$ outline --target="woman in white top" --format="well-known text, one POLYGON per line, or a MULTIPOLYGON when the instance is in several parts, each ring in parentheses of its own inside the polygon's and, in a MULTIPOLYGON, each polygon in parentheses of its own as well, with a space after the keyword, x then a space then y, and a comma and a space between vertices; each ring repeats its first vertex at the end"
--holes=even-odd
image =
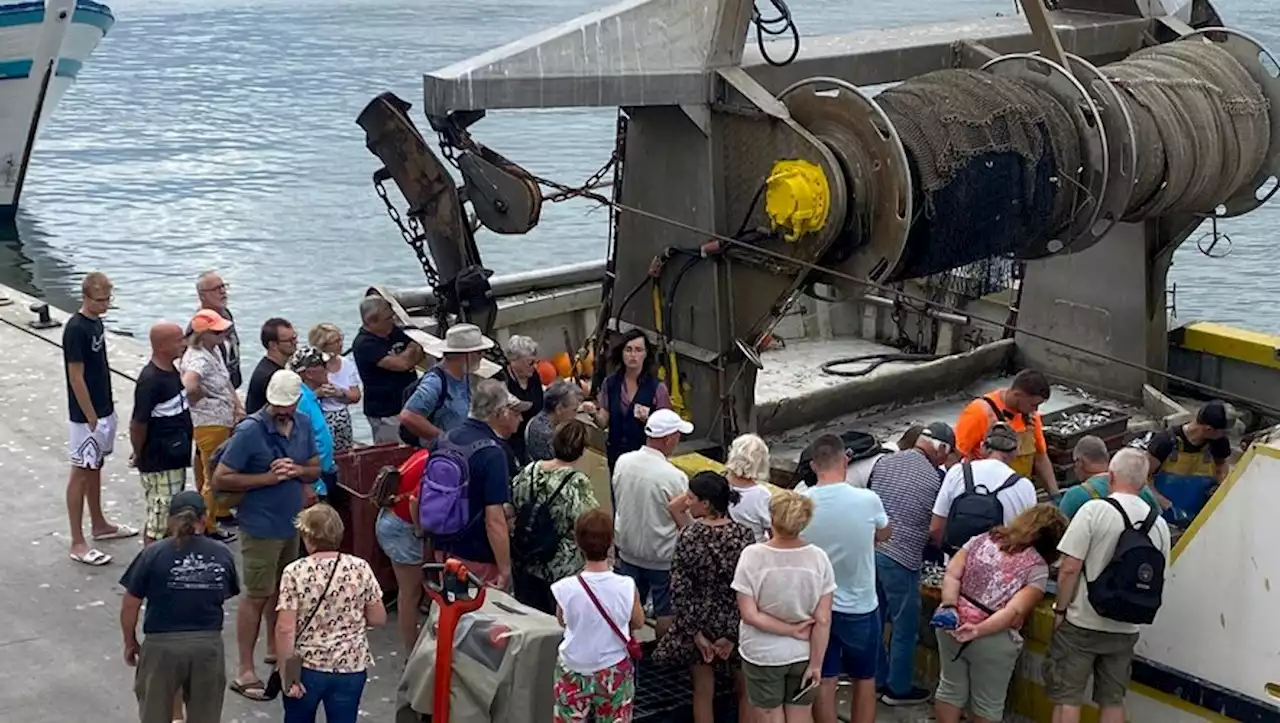
POLYGON ((554 716, 555 723, 569 723, 592 718, 599 723, 628 723, 632 717, 635 690, 634 667, 628 648, 632 632, 644 626, 644 615, 635 584, 631 578, 614 573, 607 555, 613 543, 613 521, 610 514, 598 508, 583 513, 575 522, 574 537, 586 560, 582 573, 561 579, 550 587, 556 602, 556 616, 566 630, 559 648, 554 716))
POLYGON ((741 554, 732 586, 737 595, 741 617, 739 647, 749 700, 759 723, 806 723, 812 720, 812 706, 821 676, 821 668, 830 633, 833 592, 836 587, 833 568, 824 550, 803 542, 799 536, 813 516, 813 501, 807 497, 787 490, 773 496, 770 507, 772 524, 769 542, 753 544, 741 554))
POLYGON ((736 438, 731 444, 725 465, 725 474, 731 488, 739 494, 738 501, 730 505, 729 512, 730 518, 751 530, 757 543, 766 540, 771 522, 769 508, 771 493, 766 485, 770 477, 770 458, 768 445, 756 434, 745 434, 736 438))
POLYGON ((333 438, 335 454, 349 450, 354 444, 352 421, 348 406, 359 402, 361 398, 360 379, 356 364, 343 356, 344 337, 339 327, 330 323, 321 323, 312 328, 307 336, 310 345, 329 355, 328 369, 328 383, 316 390, 324 417, 333 438))
POLYGON ((234 540, 234 536, 216 528, 216 518, 231 514, 226 506, 216 502, 212 485, 208 479, 208 461, 215 450, 229 438, 235 425, 245 414, 241 401, 232 384, 229 371, 218 349, 230 332, 233 324, 209 308, 198 312, 191 320, 188 347, 179 364, 184 389, 188 399, 193 427, 194 457, 193 465, 196 488, 203 496, 208 511, 206 521, 207 534, 223 542, 234 540))

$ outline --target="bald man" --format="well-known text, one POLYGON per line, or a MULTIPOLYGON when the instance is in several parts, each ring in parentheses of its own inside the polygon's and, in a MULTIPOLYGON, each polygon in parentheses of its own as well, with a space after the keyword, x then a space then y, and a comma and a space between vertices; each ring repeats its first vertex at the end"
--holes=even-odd
POLYGON ((192 457, 193 430, 189 406, 180 375, 174 364, 182 356, 186 346, 183 328, 176 324, 161 322, 150 329, 151 360, 140 373, 135 386, 133 415, 128 426, 132 451, 130 462, 140 473, 147 513, 144 531, 144 544, 148 545, 164 536, 169 504, 173 496, 185 488, 187 468, 192 457))
POLYGON ((80 308, 65 324, 62 341, 69 411, 69 431, 68 450, 71 466, 66 495, 66 501, 71 532, 70 558, 95 567, 111 562, 111 556, 89 546, 84 536, 83 517, 86 501, 90 512, 92 537, 94 541, 112 540, 134 536, 138 532, 126 526, 112 524, 104 517, 101 501, 101 467, 113 450, 116 423, 104 325, 101 317, 108 311, 113 294, 113 287, 108 277, 100 272, 90 272, 82 280, 82 302, 80 308))

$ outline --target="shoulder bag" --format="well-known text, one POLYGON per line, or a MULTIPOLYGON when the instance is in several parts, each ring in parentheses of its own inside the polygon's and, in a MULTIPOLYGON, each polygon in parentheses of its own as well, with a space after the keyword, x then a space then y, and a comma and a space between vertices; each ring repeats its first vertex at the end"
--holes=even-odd
POLYGON ((264 696, 266 700, 274 700, 278 694, 291 688, 293 684, 299 682, 302 664, 301 658, 296 652, 296 645, 302 634, 309 626, 327 596, 342 560, 342 556, 340 552, 334 559, 334 566, 327 580, 325 587, 315 605, 295 633, 295 650, 294 654, 285 659, 271 674, 267 682, 264 696))
POLYGON ((579 582, 597 610, 613 632, 624 644, 629 658, 634 662, 640 661, 643 657, 643 652, 640 642, 632 636, 624 635, 611 618, 597 597, 580 573, 577 577, 579 582))

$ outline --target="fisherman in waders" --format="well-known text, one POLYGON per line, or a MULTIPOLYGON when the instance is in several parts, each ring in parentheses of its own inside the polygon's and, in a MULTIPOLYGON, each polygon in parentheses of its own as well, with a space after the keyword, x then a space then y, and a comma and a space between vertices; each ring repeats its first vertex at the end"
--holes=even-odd
POLYGON ((1211 401, 1200 409, 1194 422, 1166 429, 1154 435, 1148 444, 1147 451, 1155 489, 1159 496, 1166 520, 1183 525, 1189 524, 1200 512, 1219 485, 1226 479, 1231 448, 1226 436, 1229 420, 1225 405, 1220 401, 1211 401))
POLYGON ((955 427, 956 449, 967 460, 980 459, 981 445, 993 423, 1003 422, 1011 427, 1018 437, 1018 448, 1009 464, 1014 471, 1037 482, 1054 499, 1060 492, 1047 451, 1039 408, 1050 396, 1051 392, 1048 380, 1040 372, 1028 369, 1020 372, 1015 376, 1010 387, 996 390, 970 402, 959 415, 955 427))

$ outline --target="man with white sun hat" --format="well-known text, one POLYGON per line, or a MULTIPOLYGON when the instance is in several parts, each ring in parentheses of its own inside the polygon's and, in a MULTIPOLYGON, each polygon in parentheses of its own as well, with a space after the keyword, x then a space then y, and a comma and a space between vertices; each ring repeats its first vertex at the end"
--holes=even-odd
POLYGON ((400 422, 403 441, 423 446, 428 445, 444 433, 456 428, 467 419, 471 401, 471 376, 477 372, 483 359, 483 352, 495 347, 495 343, 481 332, 480 328, 474 324, 462 323, 450 327, 441 343, 428 351, 441 360, 422 376, 400 414, 400 422))

